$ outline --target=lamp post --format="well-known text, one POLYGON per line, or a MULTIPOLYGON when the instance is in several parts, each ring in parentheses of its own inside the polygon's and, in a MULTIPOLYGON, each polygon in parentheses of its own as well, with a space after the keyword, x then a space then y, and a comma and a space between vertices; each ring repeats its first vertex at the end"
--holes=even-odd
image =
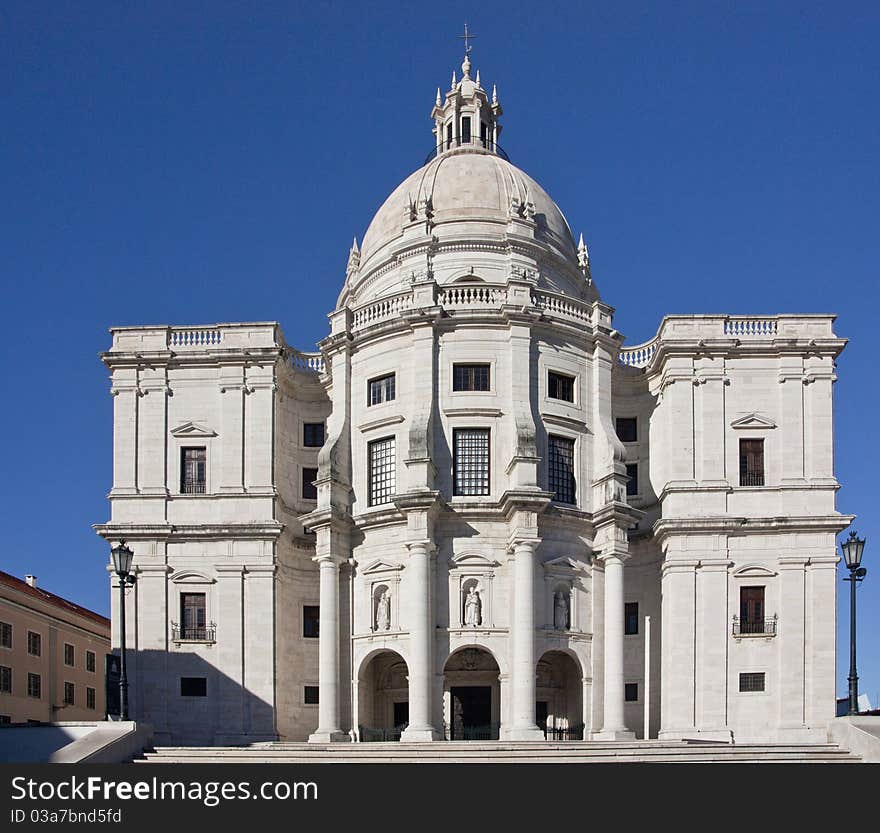
POLYGON ((865 544, 865 539, 858 539, 856 531, 851 531, 848 539, 841 544, 846 566, 850 573, 850 577, 843 580, 851 582, 850 631, 850 670, 848 679, 849 685, 849 700, 848 715, 854 715, 858 713, 858 678, 856 668, 856 587, 858 582, 862 581, 868 571, 860 565, 865 544))
POLYGON ((126 654, 125 591, 126 585, 134 584, 134 577, 130 575, 133 556, 132 550, 126 545, 124 540, 120 540, 116 547, 111 548, 111 556, 113 568, 119 578, 120 596, 120 720, 128 720, 128 685, 126 669, 126 654))

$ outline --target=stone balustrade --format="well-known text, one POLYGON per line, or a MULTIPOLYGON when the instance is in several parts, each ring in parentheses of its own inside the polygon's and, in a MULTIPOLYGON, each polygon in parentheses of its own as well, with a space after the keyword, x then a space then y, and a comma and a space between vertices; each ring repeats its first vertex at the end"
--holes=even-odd
POLYGON ((618 361, 622 364, 629 367, 642 368, 647 366, 653 357, 658 347, 659 339, 655 338, 650 341, 643 344, 621 349, 618 355, 618 361))
POLYGON ((541 310, 557 317, 583 323, 590 323, 592 319, 592 306, 567 296, 549 292, 535 290, 533 294, 533 303, 541 310))
POLYGON ((500 308, 507 299, 507 289, 505 285, 482 284, 455 284, 439 288, 439 305, 445 308, 500 308))
POLYGON ((223 339, 223 330, 218 327, 202 328, 194 327, 172 328, 168 334, 168 346, 174 350, 189 349, 200 349, 221 344, 223 339))
POLYGON ((325 364, 322 354, 318 352, 304 352, 291 348, 290 355, 291 366, 296 370, 315 373, 323 373, 325 369, 325 364))
POLYGON ((412 293, 407 291, 373 301, 352 311, 352 330, 356 331, 397 317, 411 305, 412 293))

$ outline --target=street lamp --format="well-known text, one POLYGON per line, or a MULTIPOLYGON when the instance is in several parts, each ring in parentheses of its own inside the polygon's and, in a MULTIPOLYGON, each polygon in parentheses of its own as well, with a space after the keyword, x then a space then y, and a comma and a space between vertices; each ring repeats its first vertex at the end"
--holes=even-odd
POLYGON ((111 558, 113 568, 119 578, 120 596, 120 720, 128 720, 128 686, 126 668, 126 656, 125 591, 126 585, 133 585, 135 580, 130 573, 134 552, 126 545, 124 540, 120 540, 118 544, 111 549, 111 558))
POLYGON ((865 544, 865 539, 858 539, 856 531, 851 531, 848 539, 841 544, 846 566, 850 573, 850 577, 843 580, 851 582, 850 635, 849 707, 848 715, 854 715, 858 713, 858 678, 856 670, 856 585, 866 576, 867 570, 860 565, 865 544))

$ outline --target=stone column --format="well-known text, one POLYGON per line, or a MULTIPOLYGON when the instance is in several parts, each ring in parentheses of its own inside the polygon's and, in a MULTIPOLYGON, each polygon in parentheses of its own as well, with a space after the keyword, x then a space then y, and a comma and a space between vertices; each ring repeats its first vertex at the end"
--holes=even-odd
POLYGON ((339 612, 339 560, 331 556, 324 556, 317 559, 319 566, 319 597, 320 601, 319 620, 319 723, 315 732, 310 735, 309 742, 320 743, 349 740, 349 736, 343 733, 340 726, 339 685, 340 669, 338 616, 339 612))
POLYGON ((424 742, 437 739, 437 734, 431 723, 431 687, 433 679, 432 647, 433 637, 431 610, 431 584, 430 541, 425 540, 409 543, 408 582, 410 596, 409 623, 410 644, 408 670, 409 688, 409 723, 401 738, 402 741, 424 742))
POLYGON ((626 728, 624 717, 624 559, 615 553, 604 557, 605 572, 604 663, 603 728, 595 737, 601 740, 625 740, 634 738, 634 733, 626 728))
POLYGON ((540 539, 516 540, 514 546, 514 620, 511 630, 513 643, 512 684, 512 726, 507 737, 513 740, 544 740, 543 733, 535 723, 536 676, 534 594, 535 553, 540 539))

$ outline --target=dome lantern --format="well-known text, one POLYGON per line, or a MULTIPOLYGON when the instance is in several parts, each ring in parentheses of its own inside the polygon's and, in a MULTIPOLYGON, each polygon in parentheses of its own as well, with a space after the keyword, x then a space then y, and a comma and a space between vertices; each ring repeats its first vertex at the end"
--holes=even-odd
POLYGON ((501 129, 498 119, 502 112, 494 85, 491 99, 482 87, 478 69, 475 78, 471 77, 470 45, 467 45, 462 65, 462 80, 457 80, 454 71, 450 88, 442 98, 439 90, 431 116, 434 121, 435 150, 436 156, 461 147, 485 151, 504 156, 498 145, 498 139, 501 129))

